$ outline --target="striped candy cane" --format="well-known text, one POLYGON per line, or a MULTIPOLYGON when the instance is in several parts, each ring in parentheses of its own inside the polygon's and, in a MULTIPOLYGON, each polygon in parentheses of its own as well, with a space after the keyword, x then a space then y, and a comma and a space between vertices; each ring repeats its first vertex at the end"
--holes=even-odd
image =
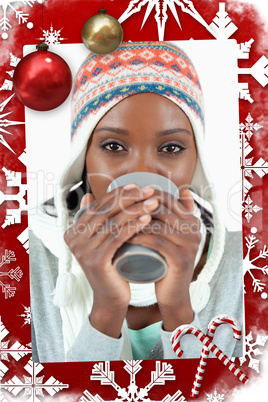
POLYGON ((171 340, 174 352, 176 353, 178 357, 182 357, 183 351, 180 346, 180 341, 182 337, 187 334, 192 334, 198 338, 208 350, 212 352, 244 385, 248 382, 248 378, 231 360, 231 359, 226 356, 216 345, 211 342, 210 338, 201 332, 197 327, 188 325, 183 325, 179 327, 172 333, 171 340))
MULTIPOLYGON (((208 327, 207 335, 212 342, 212 340, 215 332, 219 325, 224 324, 228 324, 232 327, 233 331, 233 337, 238 340, 241 338, 241 331, 239 322, 234 318, 228 315, 222 314, 212 319, 209 324, 208 327)), ((203 377, 208 359, 209 350, 204 344, 202 351, 194 382, 192 388, 190 397, 197 397, 202 383, 203 377)))

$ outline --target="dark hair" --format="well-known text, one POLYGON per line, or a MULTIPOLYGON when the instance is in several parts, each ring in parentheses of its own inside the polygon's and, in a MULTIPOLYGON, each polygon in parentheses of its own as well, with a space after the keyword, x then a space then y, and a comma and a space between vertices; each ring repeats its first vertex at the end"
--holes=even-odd
MULTIPOLYGON (((84 194, 91 192, 91 191, 88 179, 87 174, 86 168, 85 167, 82 176, 82 181, 79 185, 71 187, 73 188, 68 193, 66 197, 66 201, 68 210, 70 215, 74 216, 76 212, 80 209, 80 206, 81 200, 84 194)), ((49 199, 42 204, 43 211, 47 214, 54 217, 57 217, 57 213, 56 208, 55 201, 54 197, 49 199)))

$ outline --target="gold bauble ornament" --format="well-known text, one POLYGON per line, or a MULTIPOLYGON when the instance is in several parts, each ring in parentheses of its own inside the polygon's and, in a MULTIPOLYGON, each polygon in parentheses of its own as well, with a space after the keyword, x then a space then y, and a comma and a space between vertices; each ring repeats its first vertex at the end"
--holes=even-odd
POLYGON ((102 8, 98 12, 99 14, 94 16, 87 20, 83 27, 82 32, 82 39, 86 47, 91 51, 97 54, 108 54, 116 50, 120 45, 122 41, 123 37, 123 31, 121 26, 119 22, 113 17, 107 14, 106 10, 102 8))

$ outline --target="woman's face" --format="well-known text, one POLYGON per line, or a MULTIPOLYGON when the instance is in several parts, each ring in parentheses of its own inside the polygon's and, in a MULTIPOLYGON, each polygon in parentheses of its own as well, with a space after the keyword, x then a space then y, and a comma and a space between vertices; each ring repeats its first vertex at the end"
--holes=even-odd
POLYGON ((136 172, 148 172, 160 174, 172 180, 179 187, 188 188, 191 183, 196 165, 197 155, 193 131, 189 119, 182 110, 171 101, 160 95, 152 93, 144 93, 127 97, 112 108, 98 123, 90 139, 86 156, 86 167, 92 192, 95 198, 104 195, 111 181, 124 174, 136 172))

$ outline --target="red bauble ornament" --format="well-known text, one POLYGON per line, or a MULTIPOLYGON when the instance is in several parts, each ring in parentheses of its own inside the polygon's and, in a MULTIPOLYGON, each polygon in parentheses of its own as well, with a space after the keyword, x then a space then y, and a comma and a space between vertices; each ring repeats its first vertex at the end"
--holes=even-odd
POLYGON ((15 70, 13 80, 14 90, 18 98, 25 106, 38 111, 46 111, 54 109, 63 103, 67 98, 71 90, 72 84, 72 76, 71 71, 68 65, 61 57, 54 53, 47 50, 49 46, 44 43, 42 43, 36 46, 39 51, 28 54, 20 61, 15 70))

